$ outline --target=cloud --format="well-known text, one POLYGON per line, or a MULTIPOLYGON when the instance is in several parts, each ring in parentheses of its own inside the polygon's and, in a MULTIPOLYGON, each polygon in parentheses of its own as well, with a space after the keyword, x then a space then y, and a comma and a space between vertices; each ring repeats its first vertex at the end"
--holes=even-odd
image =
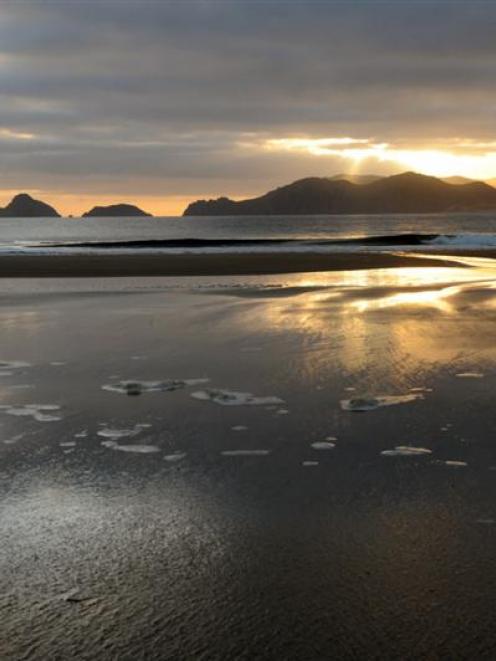
POLYGON ((183 2, 150 2, 143 0, 30 1, 1 3, 0 14, 0 173, 4 188, 42 188, 90 191, 138 188, 157 194, 253 193, 291 177, 336 172, 346 165, 340 155, 319 160, 309 154, 279 154, 243 149, 242 142, 298 138, 348 137, 410 149, 419 143, 440 145, 461 138, 481 143, 494 141, 496 102, 493 65, 496 55, 496 4, 486 2, 412 1, 326 2, 295 0, 187 0, 183 2), (29 141, 14 136, 31 135, 29 141))

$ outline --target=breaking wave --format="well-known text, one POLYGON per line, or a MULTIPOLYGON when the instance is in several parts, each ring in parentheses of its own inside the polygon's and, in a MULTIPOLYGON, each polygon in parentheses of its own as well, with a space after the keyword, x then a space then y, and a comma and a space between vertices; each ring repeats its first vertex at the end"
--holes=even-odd
POLYGON ((330 239, 272 238, 255 239, 204 239, 200 238, 86 241, 77 242, 71 241, 22 241, 0 247, 1 254, 136 254, 153 253, 176 254, 198 254, 276 252, 292 253, 297 252, 344 252, 407 251, 415 250, 445 252, 451 249, 461 250, 466 249, 488 250, 496 248, 496 234, 470 233, 450 234, 400 233, 373 236, 353 236, 348 238, 330 239))

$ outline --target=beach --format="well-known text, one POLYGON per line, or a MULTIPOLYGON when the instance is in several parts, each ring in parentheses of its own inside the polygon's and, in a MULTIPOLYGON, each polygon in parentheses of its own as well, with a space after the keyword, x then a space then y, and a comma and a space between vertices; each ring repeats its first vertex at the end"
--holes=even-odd
MULTIPOLYGON (((434 265, 415 263, 410 256, 401 266, 267 275, 213 273, 183 277, 138 277, 132 265, 125 278, 33 278, 35 265, 2 279, 1 426, 0 607, 2 614, 1 658, 128 659, 491 658, 495 647, 494 549, 496 529, 496 453, 493 440, 496 355, 494 340, 496 271, 490 258, 455 265, 456 257, 434 265)), ((86 266, 76 273, 100 274, 86 266)))
POLYGON ((152 253, 145 251, 141 254, 106 254, 102 252, 95 254, 32 254, 2 255, 0 262, 0 278, 21 277, 50 278, 160 276, 246 275, 340 271, 401 267, 421 267, 450 265, 459 266, 459 257, 478 257, 491 258, 496 256, 496 251, 465 248, 457 251, 440 251, 427 254, 392 252, 310 252, 280 251, 225 253, 152 253))

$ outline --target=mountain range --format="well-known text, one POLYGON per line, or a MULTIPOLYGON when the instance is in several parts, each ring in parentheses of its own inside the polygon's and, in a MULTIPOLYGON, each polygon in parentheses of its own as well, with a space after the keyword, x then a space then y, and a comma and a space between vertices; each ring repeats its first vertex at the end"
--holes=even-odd
MULTIPOLYGON (((226 197, 192 202, 184 211, 183 216, 248 215, 357 214, 416 213, 464 212, 496 210, 496 179, 483 182, 455 176, 442 179, 410 172, 391 176, 340 174, 329 177, 308 177, 270 191, 258 197, 236 201, 226 197)), ((0 208, 0 217, 59 217, 57 210, 43 201, 35 199, 26 193, 20 193, 4 208, 0 208)), ((147 217, 152 216, 136 206, 128 204, 115 204, 107 206, 96 206, 84 213, 82 217, 147 217)))
POLYGON ((259 197, 237 201, 224 197, 213 200, 201 200, 191 203, 184 212, 183 216, 224 215, 252 215, 353 214, 420 213, 496 210, 496 189, 487 183, 456 178, 448 181, 411 172, 385 177, 377 177, 373 175, 341 175, 328 178, 311 177, 299 180, 271 191, 259 197))

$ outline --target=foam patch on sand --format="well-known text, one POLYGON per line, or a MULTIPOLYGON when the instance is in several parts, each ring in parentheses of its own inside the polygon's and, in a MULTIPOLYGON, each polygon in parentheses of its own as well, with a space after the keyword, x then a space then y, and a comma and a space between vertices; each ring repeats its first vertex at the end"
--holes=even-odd
POLYGON ((0 363, 0 370, 12 370, 26 368, 31 367, 30 363, 23 361, 5 361, 1 360, 0 363))
POLYGON ((315 461, 303 461, 302 464, 302 466, 307 467, 314 467, 319 465, 319 462, 315 461))
POLYGON ((335 443, 328 441, 319 441, 321 442, 317 442, 311 443, 311 447, 316 450, 330 450, 335 448, 335 443))
POLYGON ((144 423, 142 424, 137 424, 131 429, 118 429, 114 428, 106 427, 97 431, 97 435, 114 440, 126 437, 133 437, 141 433, 145 429, 150 427, 150 425, 144 423))
POLYGON ((428 455, 432 454, 432 450, 423 447, 405 446, 397 446, 392 450, 385 450, 381 451, 381 455, 386 456, 417 456, 428 455))
POLYGON ((265 456, 270 454, 270 450, 258 449, 250 450, 242 449, 237 450, 227 450, 221 451, 221 455, 226 456, 265 456))
POLYGON ((416 400, 423 399, 423 394, 416 392, 402 395, 381 396, 375 397, 364 397, 342 400, 340 403, 343 410, 354 412, 365 412, 374 410, 378 408, 411 402, 416 400))
POLYGON ((462 373, 457 373, 455 376, 458 378, 468 378, 479 379, 484 378, 484 374, 480 372, 464 372, 462 373))
POLYGON ((231 427, 231 430, 237 432, 244 431, 248 430, 248 427, 243 425, 238 425, 231 427))
POLYGON ((454 467, 465 467, 468 465, 467 462, 456 460, 446 460, 442 462, 440 462, 447 466, 454 467))
POLYGON ((249 393, 217 389, 201 390, 194 392, 190 395, 195 399, 205 401, 210 401, 220 405, 227 406, 254 405, 266 405, 283 404, 284 400, 274 396, 259 397, 249 393))
POLYGON ((21 417, 25 416, 30 417, 40 422, 53 422, 62 420, 62 417, 51 412, 59 411, 61 407, 57 405, 49 405, 29 404, 21 407, 12 407, 5 405, 0 406, 0 410, 2 410, 7 414, 21 417))
POLYGON ((175 453, 164 455, 163 459, 168 462, 172 462, 171 463, 180 461, 186 457, 186 453, 182 452, 175 452, 175 453))
POLYGON ((189 387, 203 384, 208 382, 209 378, 199 378, 197 379, 171 379, 160 381, 122 381, 112 384, 106 384, 102 386, 103 390, 125 394, 131 396, 136 396, 148 392, 169 392, 189 387))
POLYGON ((85 438, 89 435, 88 434, 87 430, 81 430, 83 431, 74 434, 74 438, 85 438))
POLYGON ((22 439, 25 435, 26 434, 19 434, 9 439, 5 439, 4 438, 3 443, 9 445, 14 444, 18 441, 22 439))
POLYGON ((124 452, 145 454, 161 452, 159 447, 152 445, 120 445, 115 441, 108 440, 110 441, 103 441, 101 445, 110 449, 124 452))
POLYGON ((69 441, 65 442, 60 442, 59 445, 60 447, 65 448, 73 448, 77 445, 75 441, 69 441))

